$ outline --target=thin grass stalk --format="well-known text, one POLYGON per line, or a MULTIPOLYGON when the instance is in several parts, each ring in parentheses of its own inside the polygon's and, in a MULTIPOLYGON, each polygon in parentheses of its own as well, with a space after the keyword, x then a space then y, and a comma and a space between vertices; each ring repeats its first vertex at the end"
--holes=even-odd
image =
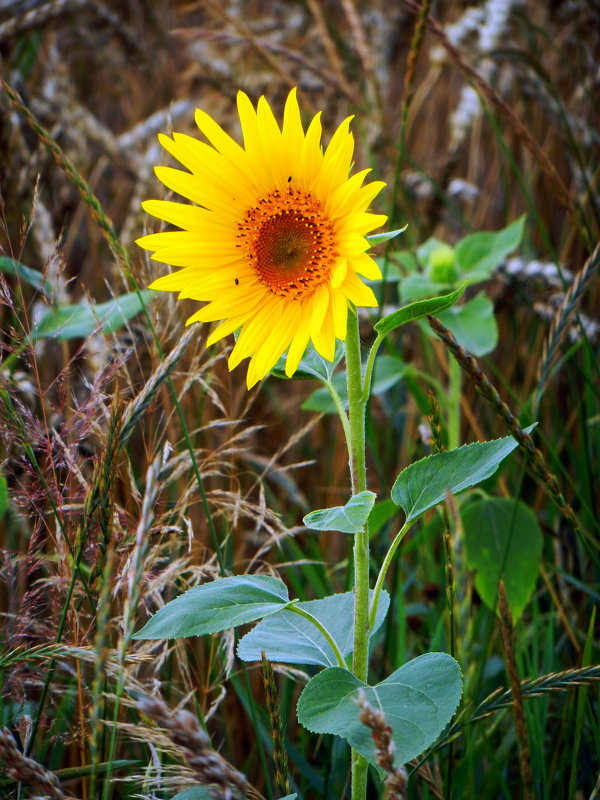
POLYGON ((90 743, 91 765, 89 796, 91 800, 95 800, 98 769, 102 756, 105 720, 105 702, 104 698, 106 675, 106 665, 109 649, 109 625, 111 614, 112 583, 116 565, 116 556, 114 548, 111 543, 108 549, 102 574, 102 586, 98 603, 98 611, 96 619, 96 633, 94 671, 91 690, 90 725, 90 743))
POLYGON ((162 455, 153 461, 146 473, 146 489, 143 498, 141 516, 137 527, 135 540, 127 582, 127 593, 123 613, 123 627, 117 650, 117 656, 119 668, 116 684, 111 733, 107 756, 107 769, 103 787, 103 800, 108 800, 113 760, 115 749, 121 696, 125 685, 125 664, 126 654, 134 629, 134 616, 140 596, 140 583, 143 575, 144 559, 148 543, 148 535, 154 519, 153 511, 159 487, 158 476, 164 459, 162 455))
POLYGON ((576 310, 579 302, 600 264, 600 244, 598 244, 577 275, 565 295, 564 299, 553 320, 547 337, 544 343, 536 381, 536 391, 533 402, 533 414, 536 415, 561 343, 564 337, 569 322, 576 310))
MULTIPOLYGON (((401 125, 396 162, 394 170, 394 179, 392 195, 392 204, 389 222, 391 230, 396 227, 398 218, 397 207, 397 199, 400 189, 400 177, 404 162, 407 124, 409 111, 414 95, 414 82, 416 71, 416 65, 425 32, 425 25, 433 0, 422 0, 410 45, 405 74, 401 114, 401 125)), ((389 242, 386 246, 382 272, 382 282, 379 303, 380 308, 384 306, 390 251, 393 243, 389 242)))
POLYGON ((564 516, 574 531, 579 531, 579 525, 573 510, 562 495, 555 476, 550 471, 541 452, 535 446, 531 437, 523 428, 507 406, 501 399, 496 389, 482 372, 473 356, 468 353, 456 340, 452 332, 429 314, 427 318, 432 329, 443 342, 470 379, 477 391, 504 421, 526 456, 528 465, 533 475, 541 481, 548 494, 564 516))
MULTIPOLYGON (((62 637, 77 578, 79 575, 85 589, 88 585, 81 573, 81 561, 92 521, 97 516, 100 521, 100 527, 104 532, 104 543, 108 542, 108 531, 111 513, 110 501, 112 480, 115 472, 120 440, 121 421, 118 406, 118 396, 115 394, 107 441, 102 460, 96 465, 91 486, 84 503, 84 519, 83 526, 78 532, 77 552, 73 551, 65 531, 64 535, 73 559, 73 570, 55 637, 55 644, 59 644, 62 637)), ((50 662, 32 726, 32 731, 26 754, 28 755, 33 747, 36 734, 45 705, 50 685, 52 681, 56 662, 54 657, 50 662)), ((87 592, 91 606, 95 610, 95 604, 88 587, 87 592)))
MULTIPOLYGON (((473 67, 464 60, 460 52, 452 43, 443 28, 430 14, 426 20, 428 25, 452 59, 470 83, 495 106, 499 109, 505 118, 530 152, 555 189, 557 198, 571 216, 587 247, 590 251, 590 234, 581 209, 575 201, 560 177, 553 163, 527 128, 503 99, 478 73, 473 67)), ((404 6, 414 13, 420 13, 420 7, 415 0, 403 0, 404 6)))
MULTIPOLYGON (((161 361, 165 358, 150 315, 133 272, 129 256, 119 240, 115 228, 104 212, 98 200, 87 183, 50 134, 38 121, 35 116, 22 100, 19 94, 0 77, 0 82, 16 110, 24 116, 27 122, 79 192, 105 237, 111 249, 115 254, 123 269, 125 275, 138 297, 161 361)), ((194 474, 199 490, 209 529, 222 575, 225 574, 220 545, 208 503, 202 479, 200 474, 186 422, 171 378, 167 376, 167 383, 181 426, 187 448, 190 454, 194 474)))
POLYGON ((284 725, 280 710, 274 671, 271 663, 262 651, 262 674, 269 719, 271 725, 273 744, 274 780, 279 793, 283 796, 291 794, 291 787, 288 775, 288 760, 285 744, 284 725))
POLYGON ((531 761, 523 703, 523 699, 518 674, 514 649, 514 628, 503 580, 501 579, 498 588, 498 600, 499 620, 505 661, 512 693, 513 709, 516 725, 519 756, 519 762, 524 800, 533 800, 533 783, 531 769, 531 761))

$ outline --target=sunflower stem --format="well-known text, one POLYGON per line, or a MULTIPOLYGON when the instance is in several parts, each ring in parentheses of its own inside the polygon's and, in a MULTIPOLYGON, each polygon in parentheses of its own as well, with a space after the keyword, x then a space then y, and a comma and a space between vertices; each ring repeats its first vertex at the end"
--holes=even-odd
MULTIPOLYGON (((363 397, 363 384, 358 317, 356 313, 349 313, 346 343, 346 360, 349 412, 349 438, 350 470, 353 495, 366 490, 365 421, 365 411, 367 398, 363 397)), ((363 530, 354 536, 354 642, 352 670, 354 675, 366 683, 368 675, 369 609, 369 541, 368 524, 363 530)), ((368 762, 353 749, 352 756, 352 783, 351 796, 352 800, 366 800, 368 762)))

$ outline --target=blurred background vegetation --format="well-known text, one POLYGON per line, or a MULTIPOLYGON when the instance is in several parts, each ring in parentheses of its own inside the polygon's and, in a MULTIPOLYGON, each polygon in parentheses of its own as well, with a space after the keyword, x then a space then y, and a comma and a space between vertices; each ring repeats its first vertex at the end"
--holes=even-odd
MULTIPOLYGON (((345 589, 348 537, 307 533, 300 521, 309 510, 344 503, 349 495, 346 448, 337 418, 301 407, 316 385, 270 378, 248 394, 243 370, 226 371, 227 342, 205 350, 206 329, 183 327, 195 304, 145 296, 148 310, 103 330, 93 306, 147 285, 162 267, 150 261, 133 242, 155 224, 141 211, 140 200, 163 195, 152 167, 169 161, 157 143, 157 131, 194 132, 193 108, 202 108, 237 137, 236 91, 266 97, 279 118, 289 89, 297 85, 306 120, 321 110, 326 132, 354 113, 356 167, 388 182, 374 210, 388 214, 391 229, 409 223, 403 242, 377 250, 389 279, 378 290, 386 312, 399 304, 408 256, 432 236, 452 245, 472 231, 498 230, 526 214, 522 246, 499 264, 484 285, 498 325, 497 343, 479 363, 522 424, 539 419, 536 441, 577 519, 575 527, 553 503, 545 483, 525 472, 521 455, 487 489, 494 495, 523 499, 543 534, 541 564, 531 599, 514 628, 514 654, 503 645, 496 613, 482 602, 462 550, 459 515, 450 547, 444 548, 439 515, 432 515, 409 539, 389 581, 393 605, 372 658, 377 680, 421 652, 450 648, 446 586, 449 559, 454 567, 457 656, 465 673, 465 711, 454 740, 410 766, 409 797, 600 798, 597 688, 598 636, 594 609, 599 597, 599 285, 592 256, 600 231, 600 7, 595 0, 448 2, 332 0, 324 1, 0 0, 0 214, 0 343, 2 358, 0 418, 0 626, 3 723, 17 739, 2 740, 1 796, 166 797, 206 777, 209 735, 226 785, 230 761, 264 797, 278 796, 271 780, 272 738, 260 668, 236 661, 234 633, 176 642, 130 642, 129 637, 157 608, 189 587, 222 573, 232 573, 277 571, 302 600, 345 589), (525 717, 489 697, 509 686, 510 663, 522 680, 555 674, 553 690, 525 700, 525 717), (79 304, 79 326, 67 335, 52 316, 79 304), (141 703, 146 694, 160 695, 166 705, 141 703), (184 707, 198 723, 168 714, 184 707)), ((403 328, 386 353, 413 365, 372 400, 368 428, 369 486, 385 500, 400 469, 431 451, 428 388, 443 406, 453 367, 443 344, 416 325, 403 328)), ((292 787, 304 798, 344 797, 349 762, 340 741, 307 735, 295 722, 295 702, 308 672, 274 666, 292 787)), ((469 375, 460 384, 460 442, 497 438, 510 432, 469 375)), ((382 509, 373 545, 375 569, 399 521, 382 509)), ((364 340, 370 340, 373 319, 364 316, 364 340)))

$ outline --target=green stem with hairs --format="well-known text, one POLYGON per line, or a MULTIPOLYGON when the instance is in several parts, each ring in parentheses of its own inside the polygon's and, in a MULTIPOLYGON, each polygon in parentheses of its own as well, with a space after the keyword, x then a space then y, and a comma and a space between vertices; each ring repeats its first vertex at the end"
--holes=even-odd
MULTIPOLYGON (((363 394, 363 385, 358 318, 357 313, 349 312, 346 342, 346 360, 349 412, 349 438, 350 470, 353 496, 366 490, 365 418, 366 399, 363 394)), ((369 533, 367 523, 364 530, 354 536, 354 643, 352 672, 360 680, 366 682, 368 675, 369 611, 369 533)), ((366 800, 368 762, 353 749, 352 756, 352 777, 351 800, 366 800)))

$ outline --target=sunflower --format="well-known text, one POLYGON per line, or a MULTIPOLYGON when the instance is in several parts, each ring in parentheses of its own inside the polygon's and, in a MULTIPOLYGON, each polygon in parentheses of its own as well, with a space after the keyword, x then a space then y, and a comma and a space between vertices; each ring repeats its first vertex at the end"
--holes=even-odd
POLYGON ((256 110, 246 94, 238 92, 237 103, 244 143, 242 148, 204 111, 196 110, 196 122, 207 143, 184 134, 159 135, 161 145, 189 171, 160 166, 155 169, 158 178, 166 187, 191 201, 194 205, 158 200, 144 201, 143 208, 150 214, 180 229, 147 235, 137 241, 140 246, 153 252, 155 261, 183 268, 155 280, 149 288, 164 291, 178 291, 180 297, 206 302, 186 323, 221 321, 208 338, 208 346, 239 330, 228 364, 231 371, 244 359, 251 356, 247 374, 248 389, 265 376, 287 350, 285 372, 292 377, 309 343, 327 360, 333 360, 336 339, 346 339, 348 306, 377 306, 375 294, 360 278, 381 279, 379 267, 369 255, 366 234, 384 223, 387 217, 367 212, 370 203, 385 184, 378 181, 363 185, 368 169, 349 176, 354 145, 349 116, 336 130, 326 150, 322 151, 320 113, 314 117, 304 133, 295 88, 287 98, 281 130, 264 96, 259 99, 256 110))

